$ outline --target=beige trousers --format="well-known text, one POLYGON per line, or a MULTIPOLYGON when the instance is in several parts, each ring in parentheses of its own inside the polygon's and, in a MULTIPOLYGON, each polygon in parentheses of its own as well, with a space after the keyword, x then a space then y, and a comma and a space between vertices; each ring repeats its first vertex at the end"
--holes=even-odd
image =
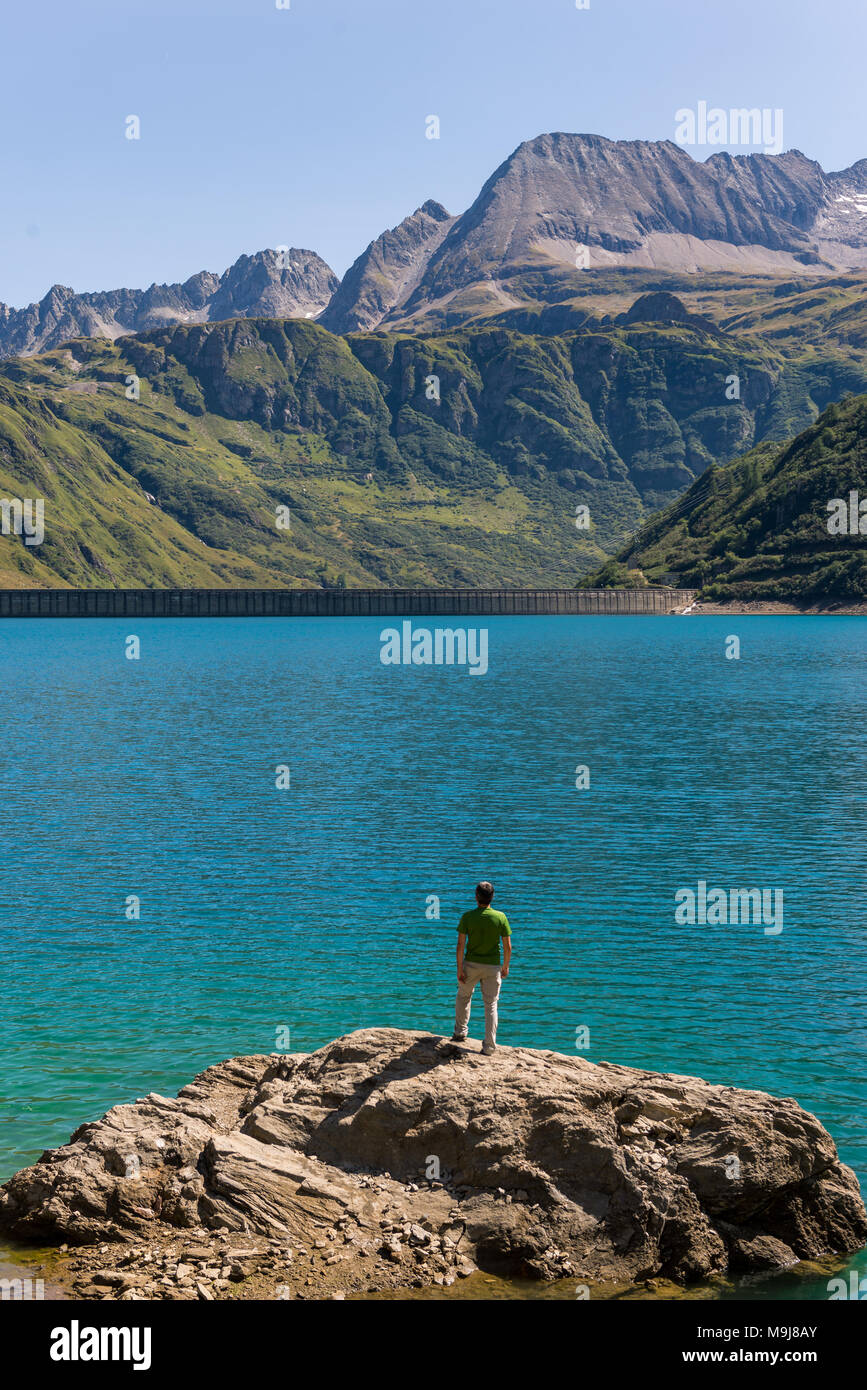
POLYGON ((465 981, 458 983, 454 1034, 464 1038, 467 1034, 472 996, 476 983, 480 983, 485 1009, 485 1032, 484 1047, 495 1048, 498 1022, 498 1002, 501 980, 499 965, 465 961, 463 966, 465 981))

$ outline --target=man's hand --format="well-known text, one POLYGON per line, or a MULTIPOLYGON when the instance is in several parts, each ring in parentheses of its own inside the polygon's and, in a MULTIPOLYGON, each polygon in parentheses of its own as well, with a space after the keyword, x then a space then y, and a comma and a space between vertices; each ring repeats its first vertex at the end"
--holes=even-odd
POLYGON ((500 974, 503 979, 507 977, 509 973, 509 966, 505 963, 501 968, 500 974))
POLYGON ((459 983, 464 983, 466 979, 464 964, 464 954, 466 946, 466 934, 459 931, 457 942, 456 954, 457 976, 459 983))

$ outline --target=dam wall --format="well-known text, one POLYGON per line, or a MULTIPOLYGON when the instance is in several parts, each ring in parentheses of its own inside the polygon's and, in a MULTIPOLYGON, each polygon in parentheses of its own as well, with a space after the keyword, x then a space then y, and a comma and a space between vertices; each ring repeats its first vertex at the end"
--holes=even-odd
POLYGON ((0 618, 97 618, 226 617, 423 616, 606 615, 665 614, 692 601, 694 591, 662 588, 585 590, 565 589, 446 589, 442 588, 344 589, 76 589, 0 590, 0 618))

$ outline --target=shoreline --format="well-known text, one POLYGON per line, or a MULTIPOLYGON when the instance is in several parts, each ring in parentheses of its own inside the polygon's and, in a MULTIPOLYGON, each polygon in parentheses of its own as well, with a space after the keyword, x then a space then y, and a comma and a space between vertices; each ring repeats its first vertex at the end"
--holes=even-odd
POLYGON ((63 1258, 57 1251, 25 1246, 4 1239, 0 1243, 0 1286, 4 1291, 1 1298, 5 1301, 63 1301, 71 1296, 62 1263, 63 1258), (15 1287, 20 1283, 20 1289, 15 1287))
POLYGON ((674 616, 790 616, 797 617, 820 616, 867 616, 867 602, 848 604, 800 606, 776 600, 733 600, 723 603, 696 600, 692 605, 687 605, 688 611, 681 607, 671 610, 674 616))
POLYGON ((75 1303, 157 1301, 277 1302, 282 1301, 574 1301, 585 1288, 594 1302, 640 1301, 717 1302, 734 1299, 749 1302, 786 1299, 782 1286, 796 1288, 845 1276, 857 1255, 830 1254, 761 1275, 721 1275, 683 1285, 659 1276, 635 1281, 589 1281, 576 1276, 543 1281, 498 1275, 476 1268, 438 1283, 417 1276, 412 1282, 380 1267, 377 1281, 348 1280, 339 1260, 329 1265, 340 1245, 334 1242, 321 1258, 293 1253, 288 1260, 285 1244, 277 1240, 238 1237, 220 1239, 202 1228, 187 1232, 187 1240, 170 1230, 146 1241, 128 1244, 109 1239, 101 1245, 77 1246, 64 1250, 0 1241, 0 1280, 43 1280, 42 1298, 30 1291, 17 1301, 61 1301, 75 1303), (242 1256, 225 1280, 206 1276, 205 1249, 212 1260, 222 1259, 231 1244, 242 1256), (152 1274, 151 1287, 143 1286, 142 1271, 152 1274))

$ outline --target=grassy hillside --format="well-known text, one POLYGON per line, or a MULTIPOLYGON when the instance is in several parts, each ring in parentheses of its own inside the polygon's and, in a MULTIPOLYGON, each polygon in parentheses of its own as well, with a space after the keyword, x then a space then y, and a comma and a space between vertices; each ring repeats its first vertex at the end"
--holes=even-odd
POLYGON ((741 274, 730 271, 692 273, 624 267, 578 270, 565 264, 558 267, 541 255, 536 266, 507 267, 495 284, 475 285, 440 305, 434 304, 405 323, 397 322, 394 327, 428 332, 497 325, 512 327, 528 332, 558 332, 579 327, 589 319, 612 319, 628 310, 640 295, 663 290, 677 295, 691 312, 702 316, 720 328, 744 336, 752 335, 777 344, 783 351, 798 352, 804 343, 862 346, 867 339, 867 274, 860 270, 823 279, 810 275, 782 279, 779 275, 741 274))
POLYGON ((29 548, 16 536, 0 537, 0 586, 572 584, 622 545, 654 508, 671 501, 710 465, 728 461, 765 438, 782 438, 811 421, 820 406, 849 390, 867 390, 867 365, 837 345, 786 352, 761 340, 685 323, 593 323, 554 335, 535 335, 500 326, 418 336, 388 332, 338 338, 310 321, 239 320, 170 329, 116 342, 82 339, 42 356, 10 361, 0 366, 0 497, 45 498, 45 541, 29 548), (740 399, 726 399, 726 380, 734 373, 740 378, 740 399), (590 529, 575 528, 577 506, 589 506, 590 529), (277 528, 277 507, 289 508, 291 530, 277 528), (139 400, 127 399, 127 377, 139 381, 139 400))
POLYGON ((852 490, 867 502, 867 395, 830 406, 813 425, 784 447, 765 443, 727 466, 710 468, 679 501, 648 521, 614 561, 596 575, 597 582, 626 583, 629 571, 639 571, 644 580, 655 582, 675 576, 686 586, 699 586, 707 599, 775 599, 793 602, 860 601, 867 599, 867 534, 829 534, 829 502, 839 498, 847 503, 852 490))

